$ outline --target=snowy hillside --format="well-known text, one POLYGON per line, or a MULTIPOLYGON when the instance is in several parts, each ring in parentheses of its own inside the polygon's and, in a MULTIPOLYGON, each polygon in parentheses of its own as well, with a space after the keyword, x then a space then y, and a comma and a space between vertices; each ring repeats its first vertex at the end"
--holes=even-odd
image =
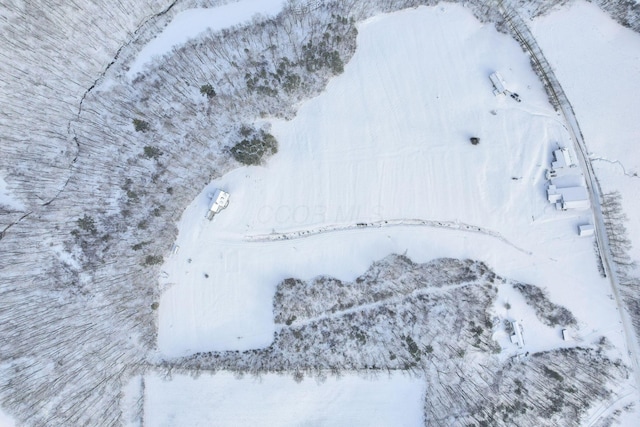
MULTIPOLYGON (((263 167, 240 168, 211 183, 182 215, 177 243, 180 249, 163 268, 169 274, 161 280, 168 288, 160 303, 159 349, 170 357, 199 351, 245 349, 267 346, 273 337, 272 298, 275 284, 288 277, 310 278, 319 274, 330 274, 350 281, 375 260, 393 252, 405 253, 420 263, 441 255, 485 260, 503 276, 547 287, 555 299, 576 311, 588 330, 602 330, 601 324, 616 324, 615 306, 599 303, 608 291, 597 271, 591 240, 577 237, 577 224, 590 222, 590 211, 558 212, 545 199, 545 169, 549 167, 552 148, 568 145, 568 136, 519 47, 513 40, 476 21, 465 9, 456 6, 418 9, 372 19, 360 26, 357 52, 342 74, 330 83, 326 92, 303 106, 294 121, 273 123, 271 132, 280 140, 279 152, 263 167), (231 193, 231 204, 210 222, 205 219, 209 195, 217 186, 231 193), (489 74, 498 69, 524 102, 493 95, 489 74), (282 241, 270 233, 301 233, 328 230, 307 238, 282 241), (431 221, 427 226, 401 227, 417 219, 431 221), (482 138, 478 147, 468 143, 473 134, 482 138), (482 233, 465 231, 464 226, 482 228, 482 233), (376 224, 363 230, 356 224, 376 224)), ((609 338, 623 345, 615 333, 609 338)))
POLYGON ((157 2, 25 2, 8 0, 0 6, 0 303, 0 426, 205 425, 217 424, 336 425, 421 425, 636 425, 640 374, 640 322, 637 270, 639 231, 636 180, 640 161, 633 148, 640 129, 636 123, 640 5, 634 0, 580 2, 525 0, 439 2, 435 0, 181 0, 157 2), (207 220, 216 188, 230 193, 230 204, 207 220))

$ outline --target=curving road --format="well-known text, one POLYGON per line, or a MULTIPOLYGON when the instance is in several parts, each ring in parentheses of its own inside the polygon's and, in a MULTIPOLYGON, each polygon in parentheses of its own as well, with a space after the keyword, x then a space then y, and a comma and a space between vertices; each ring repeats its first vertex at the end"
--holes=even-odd
POLYGON ((420 219, 392 219, 369 222, 364 222, 349 224, 336 224, 323 226, 311 229, 306 229, 281 232, 274 232, 269 234, 255 235, 245 235, 245 240, 253 242, 266 241, 289 240, 298 239, 320 234, 345 231, 357 229, 394 227, 405 226, 415 226, 428 227, 461 231, 483 234, 497 239, 523 253, 529 255, 533 253, 519 247, 508 240, 499 233, 489 229, 456 221, 444 221, 420 219))
POLYGON ((554 105, 565 121, 581 168, 585 176, 593 215, 596 240, 601 263, 610 284, 620 314, 628 351, 634 373, 636 389, 640 391, 640 363, 638 357, 640 353, 640 349, 630 317, 626 309, 624 301, 620 294, 618 277, 605 227, 601 204, 602 190, 596 176, 591 162, 588 156, 588 151, 574 111, 562 87, 528 27, 515 11, 505 9, 500 1, 499 10, 514 37, 528 53, 534 67, 554 105))

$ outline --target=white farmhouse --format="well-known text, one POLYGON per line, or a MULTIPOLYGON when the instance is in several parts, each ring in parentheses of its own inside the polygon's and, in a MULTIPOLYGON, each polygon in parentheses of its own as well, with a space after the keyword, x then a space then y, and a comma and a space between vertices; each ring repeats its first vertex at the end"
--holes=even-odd
POLYGON ((213 194, 211 200, 210 207, 209 205, 209 210, 206 215, 207 219, 212 220, 215 214, 216 214, 228 206, 229 202, 229 193, 226 192, 218 188, 213 194))

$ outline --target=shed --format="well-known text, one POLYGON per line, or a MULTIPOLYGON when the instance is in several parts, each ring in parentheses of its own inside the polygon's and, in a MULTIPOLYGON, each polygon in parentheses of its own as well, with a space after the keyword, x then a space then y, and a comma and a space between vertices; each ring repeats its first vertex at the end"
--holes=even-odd
POLYGON ((489 77, 493 85, 494 89, 493 93, 497 96, 505 93, 506 91, 506 84, 504 80, 501 75, 497 72, 493 72, 489 77))
POLYGON ((578 225, 578 230, 579 236, 583 237, 584 236, 590 236, 594 235, 594 229, 593 225, 589 224, 578 225))
POLYGON ((518 321, 512 321, 511 324, 514 331, 513 336, 512 334, 510 338, 512 343, 517 344, 519 348, 523 348, 524 346, 524 340, 522 332, 522 328, 518 321))
POLYGON ((228 206, 230 194, 220 189, 216 189, 211 198, 211 202, 206 216, 209 220, 213 219, 214 215, 216 214, 228 206))

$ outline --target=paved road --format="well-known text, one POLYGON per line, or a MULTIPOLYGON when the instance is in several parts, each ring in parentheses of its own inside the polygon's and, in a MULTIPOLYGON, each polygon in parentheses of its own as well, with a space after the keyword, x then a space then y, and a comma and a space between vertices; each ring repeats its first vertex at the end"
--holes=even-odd
POLYGON ((531 57, 535 70, 541 79, 554 105, 561 114, 567 126, 581 169, 585 175, 588 190, 590 195, 591 207, 593 212, 595 233, 599 254, 603 268, 611 286, 620 314, 628 351, 634 373, 636 388, 640 391, 640 363, 638 359, 640 349, 630 317, 626 309, 624 301, 620 294, 618 277, 605 227, 601 204, 601 197, 602 191, 594 171, 576 116, 570 103, 551 67, 526 24, 514 11, 507 10, 500 6, 500 10, 514 36, 531 57))

